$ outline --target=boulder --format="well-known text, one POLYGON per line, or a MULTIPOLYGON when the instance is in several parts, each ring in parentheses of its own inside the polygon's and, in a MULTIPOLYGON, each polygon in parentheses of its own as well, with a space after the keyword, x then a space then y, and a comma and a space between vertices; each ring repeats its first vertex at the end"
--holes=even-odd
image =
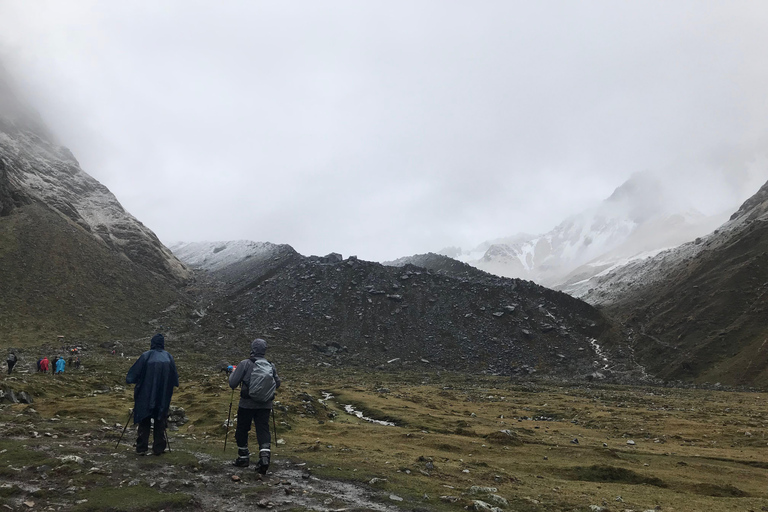
POLYGON ((13 390, 7 389, 5 390, 0 390, 0 401, 4 401, 12 403, 20 403, 16 395, 13 390))

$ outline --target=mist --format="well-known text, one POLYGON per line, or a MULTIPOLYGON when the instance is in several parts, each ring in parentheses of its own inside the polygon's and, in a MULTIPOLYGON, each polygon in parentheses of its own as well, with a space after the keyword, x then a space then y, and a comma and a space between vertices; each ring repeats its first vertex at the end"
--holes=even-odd
POLYGON ((471 5, 464 2, 206 2, 12 1, 0 2, 0 58, 62 144, 70 148, 86 171, 108 187, 128 210, 166 242, 246 239, 290 244, 303 254, 340 253, 378 261, 455 246, 467 247, 520 232, 543 233, 573 214, 598 205, 635 172, 650 171, 663 177, 665 206, 673 211, 694 208, 708 215, 735 209, 768 179, 768 63, 763 55, 768 47, 768 4, 761 2, 486 2, 471 5))

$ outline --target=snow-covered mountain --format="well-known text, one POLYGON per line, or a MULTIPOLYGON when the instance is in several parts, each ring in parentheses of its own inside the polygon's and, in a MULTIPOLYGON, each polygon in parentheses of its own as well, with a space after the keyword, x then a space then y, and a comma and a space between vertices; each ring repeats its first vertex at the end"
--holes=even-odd
MULTIPOLYGON (((667 250, 658 251, 656 254, 635 258, 622 265, 615 265, 600 272, 590 283, 589 289, 579 288, 579 296, 589 303, 596 305, 612 305, 617 302, 622 302, 627 295, 632 295, 632 290, 647 287, 668 278, 676 269, 696 259, 703 253, 710 253, 733 244, 741 238, 746 238, 744 233, 748 230, 768 222, 768 182, 754 196, 749 199, 721 225, 709 233, 688 242, 667 250)), ((748 255, 744 254, 740 257, 746 259, 748 255)))
POLYGON ((502 276, 528 279, 543 285, 563 289, 572 293, 588 288, 590 279, 607 269, 681 244, 710 232, 727 218, 727 214, 706 216, 694 210, 680 212, 672 211, 664 205, 670 204, 658 179, 649 173, 636 173, 598 206, 568 218, 549 232, 538 236, 521 235, 483 244, 473 251, 459 255, 459 259, 488 272, 502 276))
POLYGON ((169 244, 170 250, 182 261, 190 267, 211 271, 216 271, 244 260, 253 258, 258 259, 271 257, 279 251, 282 246, 268 242, 256 242, 245 240, 213 242, 177 242, 169 244))
POLYGON ((92 235, 97 240, 129 260, 155 273, 182 280, 190 273, 158 239, 154 233, 126 211, 108 189, 81 169, 78 162, 68 149, 57 144, 35 112, 16 93, 7 74, 0 65, 0 179, 0 215, 9 215, 15 207, 35 203, 46 206, 92 235))
POLYGON ((624 325, 635 357, 653 373, 664 378, 686 379, 733 384, 765 386, 768 381, 768 353, 765 349, 768 332, 764 320, 768 302, 768 186, 767 182, 755 195, 743 203, 730 219, 711 233, 649 258, 639 259, 605 273, 594 280, 584 300, 595 305, 624 325))

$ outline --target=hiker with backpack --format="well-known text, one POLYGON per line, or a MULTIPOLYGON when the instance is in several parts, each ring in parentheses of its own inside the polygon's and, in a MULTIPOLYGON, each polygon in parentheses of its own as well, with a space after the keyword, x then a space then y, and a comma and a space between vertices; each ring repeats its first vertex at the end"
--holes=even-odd
POLYGON ((40 364, 40 368, 43 373, 47 373, 49 369, 50 364, 49 359, 45 356, 41 359, 40 364))
POLYGON ((17 357, 13 351, 10 351, 7 357, 8 373, 9 376, 10 374, 17 361, 17 357))
POLYGON ((164 336, 159 333, 152 337, 150 350, 143 353, 130 369, 126 377, 126 384, 135 384, 134 395, 134 407, 133 414, 134 424, 138 424, 138 436, 136 446, 136 453, 141 455, 148 454, 149 434, 154 422, 152 453, 159 456, 164 452, 167 445, 166 429, 170 403, 173 394, 174 388, 179 386, 178 375, 174 359, 169 353, 164 350, 164 336))
POLYGON ((238 448, 238 456, 233 465, 240 467, 249 467, 250 455, 248 447, 248 440, 251 423, 254 423, 259 447, 259 458, 256 469, 261 475, 265 475, 270 464, 271 448, 271 437, 269 427, 269 418, 272 410, 275 391, 282 384, 274 365, 264 358, 267 346, 264 339, 256 339, 251 342, 250 358, 244 360, 235 366, 229 377, 229 385, 233 390, 239 385, 241 386, 240 397, 237 413, 237 426, 235 434, 235 438, 238 448))

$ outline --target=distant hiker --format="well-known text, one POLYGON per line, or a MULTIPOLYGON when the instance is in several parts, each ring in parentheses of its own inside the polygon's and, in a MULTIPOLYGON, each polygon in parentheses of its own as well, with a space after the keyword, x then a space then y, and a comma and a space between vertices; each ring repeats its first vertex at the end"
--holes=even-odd
POLYGON ((269 427, 269 416, 272 411, 274 395, 281 382, 274 365, 264 358, 267 346, 263 339, 256 339, 251 342, 250 358, 242 361, 235 366, 229 377, 229 384, 232 389, 241 386, 240 397, 237 414, 237 425, 235 437, 238 448, 238 456, 233 465, 240 467, 248 467, 250 456, 248 445, 248 437, 252 422, 254 423, 259 445, 259 459, 256 470, 262 475, 266 473, 270 463, 271 449, 271 437, 269 427))
POLYGON ((135 384, 134 395, 134 424, 138 424, 138 435, 135 453, 144 454, 148 451, 148 445, 150 430, 154 421, 153 441, 152 452, 156 455, 161 455, 165 450, 167 443, 165 432, 171 399, 173 394, 173 388, 179 386, 178 375, 174 359, 164 348, 164 336, 158 332, 151 340, 151 349, 143 353, 130 369, 126 377, 126 384, 135 384))
POLYGON ((17 357, 13 351, 10 351, 7 357, 8 373, 9 376, 11 374, 12 370, 15 365, 17 361, 17 357))
POLYGON ((37 372, 41 372, 42 370, 41 366, 42 358, 41 358, 39 359, 38 359, 36 364, 37 366, 37 372))
POLYGON ((44 356, 41 360, 40 363, 40 368, 43 373, 47 373, 49 369, 50 363, 47 357, 44 356))
POLYGON ((64 373, 65 367, 65 361, 63 357, 59 356, 55 364, 56 368, 55 369, 55 373, 57 374, 64 373))
POLYGON ((75 359, 74 363, 74 367, 75 369, 79 369, 81 364, 79 356, 76 356, 75 359))

